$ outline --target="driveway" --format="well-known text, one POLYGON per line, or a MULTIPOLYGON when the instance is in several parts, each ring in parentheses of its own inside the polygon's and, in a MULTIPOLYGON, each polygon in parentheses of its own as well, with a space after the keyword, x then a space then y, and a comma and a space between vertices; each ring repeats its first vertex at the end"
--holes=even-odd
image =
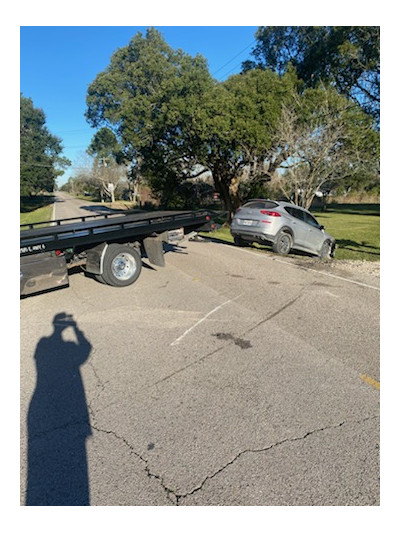
POLYGON ((295 257, 282 258, 205 240, 185 243, 177 252, 167 252, 165 268, 145 267, 135 285, 122 289, 105 286, 77 271, 70 276, 70 287, 21 300, 21 505, 216 506, 379 505, 379 286, 377 278, 351 275, 317 262, 311 263, 295 257))

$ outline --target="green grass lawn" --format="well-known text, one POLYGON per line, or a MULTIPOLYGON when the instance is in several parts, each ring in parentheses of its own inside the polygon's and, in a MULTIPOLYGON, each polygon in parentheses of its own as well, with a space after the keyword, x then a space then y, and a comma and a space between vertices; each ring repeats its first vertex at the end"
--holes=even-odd
POLYGON ((31 224, 37 222, 50 221, 52 216, 54 196, 36 196, 38 197, 26 198, 20 198, 20 224, 31 224))
POLYGON ((380 208, 379 204, 342 204, 340 205, 328 205, 327 211, 323 212, 313 211, 314 216, 324 225, 326 230, 336 238, 337 248, 335 255, 336 259, 346 259, 376 261, 380 259, 380 208))
MULTIPOLYGON (((336 238, 337 246, 335 258, 339 260, 361 260, 376 261, 380 259, 380 208, 379 204, 344 204, 336 205, 330 204, 325 212, 313 210, 313 213, 321 224, 325 226, 326 231, 336 238)), ((228 226, 224 226, 212 234, 213 237, 229 242, 234 242, 228 226)), ((260 245, 254 245, 262 249, 271 249, 260 245)))
POLYGON ((20 224, 31 224, 36 222, 49 221, 51 220, 53 207, 49 205, 27 213, 20 213, 20 224))

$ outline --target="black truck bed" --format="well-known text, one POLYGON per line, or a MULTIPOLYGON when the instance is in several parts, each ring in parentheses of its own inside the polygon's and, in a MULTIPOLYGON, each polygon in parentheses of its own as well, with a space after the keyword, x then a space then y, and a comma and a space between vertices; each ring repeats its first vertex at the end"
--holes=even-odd
POLYGON ((210 218, 208 211, 202 210, 200 211, 161 211, 134 213, 136 212, 116 213, 94 215, 58 220, 46 223, 42 222, 33 224, 21 225, 20 240, 20 256, 24 256, 44 252, 56 250, 63 250, 79 246, 88 246, 109 240, 134 238, 139 239, 146 236, 183 227, 188 231, 197 230, 209 224, 210 218))

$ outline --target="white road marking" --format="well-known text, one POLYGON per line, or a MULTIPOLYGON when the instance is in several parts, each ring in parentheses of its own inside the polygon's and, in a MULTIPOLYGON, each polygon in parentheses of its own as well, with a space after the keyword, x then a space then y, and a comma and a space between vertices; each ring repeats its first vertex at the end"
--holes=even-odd
POLYGON ((338 295, 334 294, 329 291, 325 290, 324 293, 327 294, 332 297, 337 298, 341 298, 338 295))
POLYGON ((170 345, 173 346, 179 344, 182 339, 194 329, 203 322, 210 316, 214 313, 221 309, 223 307, 237 299, 243 295, 239 295, 239 296, 227 301, 216 307, 205 315, 205 316, 188 329, 179 337, 174 341, 170 345))

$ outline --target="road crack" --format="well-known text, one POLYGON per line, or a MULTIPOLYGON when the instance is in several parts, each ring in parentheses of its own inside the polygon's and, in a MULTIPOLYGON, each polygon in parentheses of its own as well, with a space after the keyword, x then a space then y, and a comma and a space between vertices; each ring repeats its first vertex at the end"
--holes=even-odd
POLYGON ((223 349, 223 346, 212 351, 180 368, 168 375, 155 382, 151 383, 150 385, 138 390, 138 393, 142 391, 142 390, 146 390, 159 384, 173 377, 191 367, 197 364, 201 363, 205 360, 223 349))
POLYGON ((379 418, 379 414, 374 416, 368 417, 361 420, 351 421, 343 421, 337 424, 316 428, 306 432, 300 436, 288 438, 282 440, 261 448, 247 449, 240 452, 231 460, 213 473, 205 477, 203 481, 189 492, 185 493, 179 493, 174 489, 167 485, 163 477, 155 473, 150 470, 149 461, 134 449, 133 445, 129 443, 125 437, 118 435, 115 431, 102 429, 92 423, 90 426, 93 431, 110 435, 119 440, 127 447, 133 455, 143 463, 145 472, 148 478, 157 480, 162 488, 165 492, 168 500, 175 506, 179 506, 183 499, 194 494, 203 489, 208 480, 212 480, 237 461, 241 457, 246 454, 255 453, 263 453, 285 444, 294 442, 304 440, 313 435, 331 429, 337 429, 343 426, 347 423, 360 424, 369 420, 379 418))
POLYGON ((144 469, 148 478, 152 478, 157 480, 162 488, 166 493, 167 499, 174 505, 178 505, 178 498, 174 490, 167 486, 163 478, 159 475, 150 471, 148 460, 146 459, 140 454, 136 452, 132 444, 130 444, 126 438, 117 434, 115 431, 110 430, 106 430, 98 427, 92 423, 90 426, 93 430, 102 433, 110 435, 121 441, 124 445, 128 447, 131 453, 144 464, 144 469))
MULTIPOLYGON (((346 420, 337 424, 313 429, 297 437, 287 438, 262 448, 248 449, 240 452, 231 460, 212 474, 208 475, 201 483, 189 492, 185 494, 176 494, 177 500, 177 505, 180 505, 181 500, 196 493, 202 489, 206 483, 208 481, 216 477, 231 465, 235 463, 239 458, 246 454, 253 453, 263 453, 285 444, 288 443, 299 441, 306 439, 310 436, 330 429, 337 429, 346 424, 346 420)), ((362 423, 374 418, 378 418, 378 415, 373 417, 368 417, 358 421, 351 421, 351 423, 362 423)))
POLYGON ((100 377, 98 373, 94 364, 94 360, 93 359, 96 353, 95 348, 92 352, 90 357, 86 364, 92 371, 96 381, 97 385, 95 386, 95 390, 93 396, 90 401, 88 401, 87 405, 92 417, 95 418, 95 414, 93 409, 92 404, 98 400, 103 392, 105 391, 108 381, 103 381, 100 377))

